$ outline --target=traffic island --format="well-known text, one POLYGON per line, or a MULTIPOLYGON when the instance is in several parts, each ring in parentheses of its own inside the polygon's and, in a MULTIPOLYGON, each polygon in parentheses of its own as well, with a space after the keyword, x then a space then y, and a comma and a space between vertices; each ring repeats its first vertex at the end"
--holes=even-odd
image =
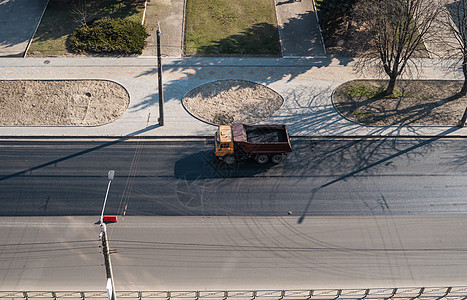
POLYGON ((207 123, 219 125, 225 125, 235 123, 244 123, 249 124, 256 123, 273 115, 283 104, 284 100, 278 93, 264 85, 242 80, 219 80, 202 85, 192 90, 185 95, 183 99, 183 105, 188 112, 197 118, 207 123))
POLYGON ((338 112, 349 120, 363 125, 382 126, 457 126, 467 106, 467 97, 458 94, 462 87, 464 81, 452 80, 401 80, 396 83, 396 87, 392 95, 387 96, 383 93, 388 83, 384 80, 352 80, 337 87, 333 94, 333 103, 338 112))
POLYGON ((129 95, 125 88, 119 84, 106 80, 0 80, 0 102, 2 106, 0 113, 0 126, 95 126, 107 124, 119 118, 128 108, 130 100, 129 95))

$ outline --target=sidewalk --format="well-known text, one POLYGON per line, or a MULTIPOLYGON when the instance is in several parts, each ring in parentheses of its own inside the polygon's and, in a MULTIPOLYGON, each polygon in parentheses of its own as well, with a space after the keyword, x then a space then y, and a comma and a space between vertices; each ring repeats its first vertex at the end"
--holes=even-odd
MULTIPOLYGON (((140 136, 157 137, 182 136, 212 136, 217 126, 196 119, 182 106, 182 98, 191 90, 208 82, 225 79, 241 79, 263 84, 279 93, 284 99, 284 105, 271 117, 261 122, 286 124, 291 136, 436 136, 440 135, 467 136, 467 128, 437 127, 371 127, 359 125, 344 119, 335 109, 332 102, 332 93, 336 87, 347 81, 359 78, 353 71, 353 61, 349 58, 326 58, 312 0, 274 0, 284 58, 181 58, 184 0, 153 0, 148 2, 146 24, 153 34, 160 18, 162 35, 162 54, 173 58, 163 58, 164 105, 164 126, 158 126, 159 109, 158 105, 157 64, 155 47, 149 47, 141 57, 103 58, 4 58, 0 60, 0 80, 31 79, 47 80, 60 79, 105 79, 117 82, 127 89, 130 96, 130 106, 120 118, 109 124, 93 127, 0 127, 0 136, 7 137, 23 136, 106 137, 140 136)), ((426 60, 419 79, 462 79, 462 73, 441 68, 432 60, 426 60)))
MULTIPOLYGON (((0 136, 6 137, 23 136, 76 136, 80 137, 93 136, 113 137, 134 136, 164 137, 177 136, 185 137, 198 136, 212 136, 217 126, 208 124, 193 117, 183 106, 181 100, 192 89, 208 82, 225 79, 241 79, 263 84, 278 92, 285 100, 284 105, 270 118, 263 120, 263 123, 286 123, 291 136, 436 136, 440 135, 459 136, 467 136, 467 128, 460 129, 455 127, 370 127, 358 125, 343 118, 334 108, 332 102, 332 94, 335 88, 346 81, 358 78, 352 68, 353 62, 347 59, 311 58, 203 58, 163 59, 164 104, 165 126, 158 127, 158 106, 156 58, 139 58, 47 58, 50 63, 44 64, 45 58, 5 58, 1 60, 0 73, 0 80, 29 79, 108 79, 119 83, 128 90, 130 97, 130 106, 120 118, 110 124, 94 127, 0 127, 0 136)), ((435 66, 431 60, 427 60, 421 74, 423 79, 462 79, 462 72, 455 72, 435 66)))
POLYGON ((0 57, 7 56, 18 56, 22 57, 26 51, 30 41, 33 37, 41 19, 42 15, 46 8, 48 0, 4 0, 0 2, 0 57))
POLYGON ((459 43, 456 38, 455 34, 451 30, 447 28, 446 24, 450 24, 454 27, 458 25, 453 20, 451 15, 448 9, 453 9, 452 5, 457 1, 453 0, 426 0, 425 6, 432 6, 436 7, 442 3, 444 7, 439 15, 437 15, 425 36, 424 42, 425 46, 428 51, 431 58, 448 58, 446 57, 461 59, 462 56, 459 52, 459 43))
POLYGON ((282 55, 285 57, 294 57, 298 56, 317 57, 324 56, 326 52, 320 30, 314 2, 314 0, 274 0, 279 32, 279 36, 281 41, 282 55))
POLYGON ((160 29, 163 35, 160 37, 161 43, 161 55, 167 57, 181 57, 183 49, 184 8, 185 6, 185 0, 153 0, 147 2, 146 16, 144 23, 150 36, 146 39, 147 45, 143 51, 142 56, 157 56, 156 45, 156 31, 159 21, 160 29))
MULTIPOLYGON (((325 50, 318 22, 316 11, 313 0, 303 0, 299 1, 291 0, 274 0, 275 9, 281 46, 281 52, 284 57, 316 57, 326 55, 325 50)), ((185 5, 186 0, 152 0, 147 2, 146 16, 144 24, 147 28, 150 35, 147 40, 147 45, 141 56, 156 56, 156 29, 159 21, 162 33, 161 40, 161 55, 167 57, 182 57, 183 53, 183 36, 185 5)))

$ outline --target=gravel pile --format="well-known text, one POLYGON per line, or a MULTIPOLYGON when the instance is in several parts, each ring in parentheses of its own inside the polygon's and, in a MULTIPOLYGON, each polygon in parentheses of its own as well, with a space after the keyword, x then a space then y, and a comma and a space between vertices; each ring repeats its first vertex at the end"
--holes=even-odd
POLYGON ((189 92, 183 99, 183 105, 194 116, 206 122, 217 125, 230 124, 236 122, 250 124, 258 122, 273 115, 282 105, 284 101, 282 97, 273 90, 263 85, 247 81, 239 80, 221 80, 202 85, 189 92))
POLYGON ((114 82, 102 80, 0 80, 0 126, 92 126, 101 125, 112 122, 123 114, 129 105, 129 96, 126 90, 120 85, 114 82))

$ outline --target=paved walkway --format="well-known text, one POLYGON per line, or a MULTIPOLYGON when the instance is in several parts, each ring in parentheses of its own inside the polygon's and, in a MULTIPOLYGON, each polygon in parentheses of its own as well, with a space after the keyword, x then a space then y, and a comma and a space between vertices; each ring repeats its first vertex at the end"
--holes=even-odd
MULTIPOLYGON (((263 123, 282 123, 287 125, 290 133, 295 136, 435 136, 440 135, 467 136, 467 128, 435 127, 371 127, 358 125, 343 118, 334 108, 332 102, 332 93, 336 87, 346 81, 358 78, 352 69, 353 62, 347 59, 311 58, 203 58, 163 59, 163 66, 165 126, 158 127, 158 106, 156 58, 139 58, 48 58, 49 63, 44 63, 45 58, 5 58, 1 60, 0 79, 106 79, 118 82, 128 90, 130 97, 130 106, 120 118, 110 124, 94 127, 0 127, 0 136, 107 136, 111 137, 132 136, 152 136, 156 137, 179 136, 211 136, 217 127, 194 118, 182 105, 182 99, 192 89, 208 82, 223 79, 243 79, 263 84, 273 89, 284 97, 285 103, 272 117, 265 119, 263 123)), ((421 70, 421 78, 430 79, 461 79, 463 74, 436 66, 432 60, 427 60, 421 70)))
POLYGON ((41 19, 43 13, 49 0, 4 0, 0 2, 0 57, 9 56, 23 56, 26 51, 30 41, 33 37, 41 19))
POLYGON ((156 56, 156 32, 158 21, 159 23, 162 34, 161 39, 161 55, 167 57, 181 57, 183 53, 183 40, 184 14, 185 0, 152 0, 147 2, 146 16, 144 24, 147 28, 148 32, 150 35, 147 40, 147 45, 143 51, 142 56, 156 56))
MULTIPOLYGON (((319 26, 317 20, 316 11, 313 0, 304 0, 300 1, 290 0, 274 0, 282 53, 286 57, 302 56, 313 57, 325 55, 325 50, 319 26)), ((159 22, 163 34, 161 38, 161 52, 164 57, 181 57, 183 54, 183 45, 185 0, 152 0, 147 2, 147 6, 145 23, 151 36, 147 40, 148 44, 143 52, 142 56, 156 56, 156 33, 157 23, 159 22)))
MULTIPOLYGON (((104 79, 116 81, 126 88, 130 96, 130 106, 120 118, 109 124, 93 127, 0 127, 0 136, 106 136, 110 137, 137 136, 165 137, 170 136, 211 136, 217 127, 196 119, 182 106, 182 98, 192 89, 208 82, 224 79, 243 79, 263 84, 278 92, 285 100, 283 107, 263 123, 282 123, 287 125, 292 136, 436 136, 440 135, 467 136, 467 128, 435 127, 371 127, 358 125, 343 118, 335 109, 332 102, 332 94, 335 88, 345 82, 359 77, 353 70, 353 59, 326 58, 319 37, 310 38, 297 31, 302 27, 308 30, 312 26, 318 29, 312 0, 293 1, 275 0, 278 19, 280 23, 284 58, 164 58, 163 66, 165 126, 159 127, 158 122, 158 91, 155 53, 145 52, 149 56, 113 58, 4 58, 0 60, 0 80, 29 79, 104 79), (284 38, 292 31, 294 36, 310 40, 304 47, 296 40, 284 38)), ((153 32, 159 16, 161 20, 163 52, 166 56, 179 57, 181 53, 181 37, 183 0, 152 0, 149 5, 147 24, 153 32)), ((462 79, 462 73, 441 67, 433 60, 426 60, 421 71, 421 79, 462 79)), ((10 4, 19 0, 8 0, 0 5, 10 4)), ((364 77, 371 78, 371 74, 364 77)))
MULTIPOLYGON (((455 11, 455 0, 425 0, 427 6, 432 6, 436 7, 439 5, 444 5, 444 7, 438 15, 437 15, 425 36, 424 43, 428 51, 431 58, 461 58, 462 55, 459 52, 459 43, 451 29, 448 29, 447 24, 454 27, 458 25, 453 20, 449 10, 455 11)), ((424 21, 422 17, 421 19, 417 21, 424 21)))
POLYGON ((304 56, 324 56, 326 53, 319 25, 315 7, 313 0, 303 0, 299 1, 293 0, 275 0, 276 13, 282 50, 283 57, 304 56))

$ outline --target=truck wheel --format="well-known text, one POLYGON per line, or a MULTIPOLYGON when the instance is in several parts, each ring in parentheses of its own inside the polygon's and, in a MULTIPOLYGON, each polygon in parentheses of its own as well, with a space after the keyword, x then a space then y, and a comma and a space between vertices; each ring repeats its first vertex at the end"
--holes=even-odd
POLYGON ((256 156, 256 160, 259 164, 263 164, 267 163, 269 158, 268 157, 266 154, 261 154, 256 156))
POLYGON ((224 163, 228 165, 233 165, 235 162, 236 161, 235 156, 231 155, 228 155, 224 157, 224 163))
POLYGON ((271 161, 275 164, 279 164, 283 159, 283 155, 281 154, 275 154, 277 155, 273 155, 271 159, 271 161))

